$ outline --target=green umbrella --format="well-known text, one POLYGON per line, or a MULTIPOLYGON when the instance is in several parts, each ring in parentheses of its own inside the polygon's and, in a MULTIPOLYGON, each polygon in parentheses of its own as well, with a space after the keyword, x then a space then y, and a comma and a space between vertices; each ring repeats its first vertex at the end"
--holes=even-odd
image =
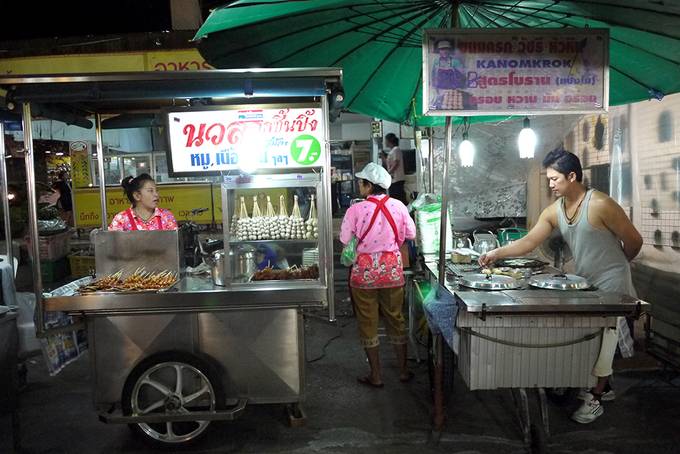
POLYGON ((199 50, 207 62, 218 68, 265 67, 342 67, 344 72, 345 108, 351 111, 388 120, 426 125, 443 124, 442 117, 423 117, 421 105, 422 30, 432 28, 448 28, 455 22, 460 28, 567 27, 610 28, 610 105, 616 105, 654 98, 680 91, 680 8, 660 2, 633 0, 547 0, 525 1, 520 0, 462 1, 434 0, 309 0, 305 1, 241 0, 213 11, 196 35, 199 50))

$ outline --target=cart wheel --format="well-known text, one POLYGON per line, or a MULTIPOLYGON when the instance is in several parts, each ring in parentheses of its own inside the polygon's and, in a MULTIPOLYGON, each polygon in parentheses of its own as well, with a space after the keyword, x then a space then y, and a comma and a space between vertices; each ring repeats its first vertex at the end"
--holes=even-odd
MULTIPOLYGON (((127 378, 122 395, 122 408, 125 415, 165 414, 185 414, 198 411, 209 411, 221 408, 225 402, 223 389, 217 374, 208 362, 188 353, 180 352, 166 352, 151 356, 140 363, 127 378)), ((170 448, 196 441, 208 428, 210 421, 181 421, 160 423, 139 423, 129 424, 130 429, 153 445, 170 448)))
POLYGON ((542 424, 531 424, 530 428, 531 438, 530 450, 531 454, 542 454, 546 452, 547 444, 547 436, 544 428, 542 424))

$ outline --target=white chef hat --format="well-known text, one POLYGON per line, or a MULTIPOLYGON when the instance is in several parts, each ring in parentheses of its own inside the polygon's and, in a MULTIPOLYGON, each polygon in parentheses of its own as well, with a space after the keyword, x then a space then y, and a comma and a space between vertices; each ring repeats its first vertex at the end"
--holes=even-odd
POLYGON ((391 184, 391 177, 385 168, 375 163, 370 162, 361 171, 356 174, 356 178, 364 179, 374 184, 382 187, 387 190, 391 184))

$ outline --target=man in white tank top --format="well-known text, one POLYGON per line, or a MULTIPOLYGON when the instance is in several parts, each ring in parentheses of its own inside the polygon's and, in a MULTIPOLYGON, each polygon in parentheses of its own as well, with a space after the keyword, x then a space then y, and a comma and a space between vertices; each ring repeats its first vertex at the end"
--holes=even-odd
MULTIPOLYGON (((547 155, 543 162, 550 188, 558 199, 542 212, 536 224, 525 237, 504 247, 495 249, 479 258, 480 265, 487 266, 502 258, 522 256, 531 252, 550 236, 553 230, 558 229, 573 253, 577 274, 587 278, 589 282, 602 290, 627 294, 635 297, 629 263, 638 253, 642 245, 642 237, 620 206, 604 193, 587 188, 582 182, 582 167, 577 156, 565 150, 554 150, 547 155)), ((604 412, 601 402, 611 400, 615 397, 608 380, 612 372, 612 364, 618 341, 623 356, 632 356, 632 341, 629 330, 624 318, 620 317, 616 328, 604 329, 600 354, 593 370, 593 375, 598 378, 595 388, 579 395, 584 402, 571 418, 580 423, 591 423, 604 412)))

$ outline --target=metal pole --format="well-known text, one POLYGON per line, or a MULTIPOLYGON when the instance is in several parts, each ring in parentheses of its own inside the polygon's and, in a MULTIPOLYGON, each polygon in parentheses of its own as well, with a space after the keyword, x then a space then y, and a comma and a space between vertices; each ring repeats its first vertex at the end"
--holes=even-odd
POLYGON ((42 282, 39 241, 37 219, 37 198, 32 130, 31 108, 29 103, 23 103, 23 127, 25 151, 25 160, 27 187, 29 232, 33 259, 33 274, 32 272, 33 285, 36 301, 35 310, 36 332, 37 336, 41 337, 45 331, 44 322, 44 316, 42 294, 42 282))
POLYGON ((440 286, 445 286, 446 268, 446 237, 448 218, 448 171, 451 159, 452 133, 451 117, 447 115, 445 126, 445 159, 443 171, 442 184, 440 231, 440 246, 439 255, 438 278, 438 282, 440 286))
POLYGON ((4 219, 4 228, 6 247, 6 251, 7 259, 13 273, 15 272, 14 267, 12 246, 11 223, 10 214, 8 184, 6 162, 5 138, 4 133, 4 125, 0 120, 0 192, 2 199, 2 204, 4 219))
POLYGON ((97 159, 99 178, 99 186, 101 209, 101 214, 102 230, 106 231, 108 226, 107 217, 106 190, 105 186, 106 186, 104 171, 104 158, 102 132, 101 116, 98 112, 95 116, 95 129, 96 139, 97 159))
POLYGON ((330 152, 330 144, 329 105, 327 96, 321 96, 321 102, 323 115, 324 135, 325 142, 322 146, 325 154, 325 164, 322 175, 324 175, 320 185, 323 198, 317 194, 317 208, 320 225, 319 228, 319 244, 318 242, 320 257, 324 257, 323 264, 325 270, 327 291, 328 307, 328 318, 331 323, 336 321, 334 294, 333 235, 333 222, 331 204, 330 200, 331 196, 331 189, 330 166, 331 159, 330 152))
POLYGON ((430 193, 434 193, 435 189, 434 188, 434 156, 435 152, 434 139, 434 128, 430 126, 429 131, 429 140, 428 144, 429 146, 428 169, 429 191, 430 193))

